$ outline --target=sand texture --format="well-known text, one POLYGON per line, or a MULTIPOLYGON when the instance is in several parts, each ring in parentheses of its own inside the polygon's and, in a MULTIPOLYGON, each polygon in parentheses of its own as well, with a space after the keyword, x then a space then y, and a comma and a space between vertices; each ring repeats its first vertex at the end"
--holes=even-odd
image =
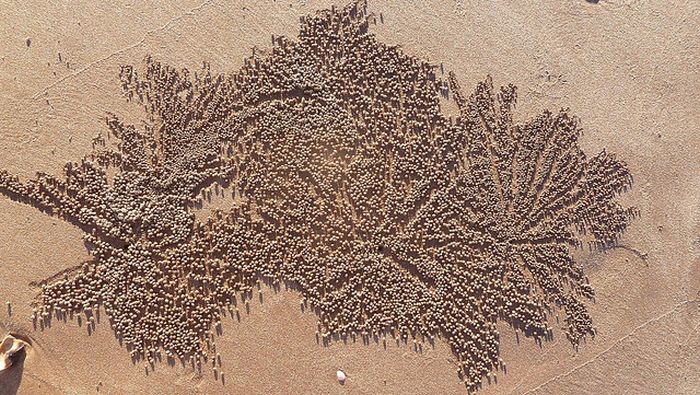
POLYGON ((700 5, 693 2, 617 1, 545 2, 541 4, 395 1, 206 3, 6 4, 2 17, 0 120, 0 335, 9 335, 0 378, 0 394, 89 393, 552 393, 700 393, 700 145, 697 91, 700 87, 700 5))

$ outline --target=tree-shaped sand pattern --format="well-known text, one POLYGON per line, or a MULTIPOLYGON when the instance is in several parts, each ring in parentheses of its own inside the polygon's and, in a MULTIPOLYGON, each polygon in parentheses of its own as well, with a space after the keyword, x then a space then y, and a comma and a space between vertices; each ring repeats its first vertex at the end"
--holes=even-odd
POLYGON ((470 389, 476 388, 485 374, 499 366, 497 320, 503 319, 537 339, 552 336, 546 317, 556 306, 565 309, 569 340, 576 344, 587 334, 593 334, 591 319, 581 299, 593 298, 593 291, 569 250, 583 246, 583 234, 591 235, 596 246, 612 245, 633 214, 613 200, 632 183, 626 166, 604 151, 588 160, 578 145, 579 127, 569 112, 544 113, 524 124, 515 124, 511 116, 517 93, 512 85, 495 93, 490 80, 481 83, 470 97, 464 96, 453 74, 441 80, 431 65, 378 42, 370 33, 363 2, 335 11, 325 11, 304 19, 297 41, 280 38, 268 55, 254 55, 232 76, 213 75, 206 67, 198 74, 175 70, 148 59, 139 71, 125 65, 120 75, 127 98, 142 103, 149 117, 141 131, 110 115, 107 124, 117 149, 102 145, 79 163, 68 163, 63 178, 42 174, 25 184, 6 172, 0 173, 0 192, 64 218, 82 228, 94 259, 44 283, 39 304, 40 323, 52 314, 92 313, 102 305, 134 358, 153 361, 162 350, 169 356, 197 361, 213 354, 222 315, 253 298, 261 280, 278 287, 281 281, 294 286, 319 316, 318 331, 325 342, 341 336, 377 340, 388 335, 410 342, 444 337, 460 361, 460 375, 470 389), (213 184, 225 187, 237 204, 202 223, 193 214, 213 184), (461 112, 454 123, 440 112, 440 96, 449 93, 461 112))

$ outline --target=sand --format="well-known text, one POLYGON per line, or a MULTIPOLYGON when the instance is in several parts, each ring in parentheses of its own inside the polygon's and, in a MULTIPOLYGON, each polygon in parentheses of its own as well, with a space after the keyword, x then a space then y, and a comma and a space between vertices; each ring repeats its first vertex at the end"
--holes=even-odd
MULTIPOLYGON (((501 354, 508 363, 508 374, 499 374, 497 385, 485 385, 482 393, 660 393, 694 393, 700 385, 698 338, 698 293, 700 286, 698 220, 700 161, 696 158, 698 116, 692 94, 698 87, 697 39, 698 11, 691 3, 672 9, 662 3, 582 3, 517 6, 503 5, 370 3, 370 9, 384 20, 371 28, 381 41, 401 45, 405 51, 455 71, 464 87, 471 87, 490 73, 496 84, 514 83, 521 88, 516 117, 525 118, 545 108, 569 107, 582 119, 584 151, 593 152, 606 148, 625 160, 636 178, 631 191, 623 196, 624 203, 638 207, 641 215, 621 238, 620 247, 604 253, 581 254, 580 259, 597 293, 596 303, 588 306, 599 334, 575 351, 561 334, 540 347, 502 327, 501 354)), ((33 331, 30 304, 38 290, 29 283, 51 276, 88 258, 77 228, 6 198, 2 199, 0 290, 2 299, 12 302, 12 316, 0 314, 3 330, 28 334, 33 344, 20 370, 0 379, 8 393, 83 393, 96 391, 114 393, 190 393, 195 388, 204 393, 251 392, 366 393, 465 393, 454 373, 454 359, 445 343, 418 355, 409 348, 334 344, 324 348, 316 344, 313 333, 316 317, 299 311, 298 294, 283 292, 269 297, 240 322, 224 321, 224 335, 216 344, 226 357, 226 383, 222 386, 210 370, 197 375, 186 368, 171 368, 163 364, 146 375, 143 365, 132 365, 125 348, 120 348, 106 322, 90 335, 74 322, 55 322, 49 331, 33 331), (335 373, 340 367, 349 376, 344 386, 338 384, 335 373)), ((205 60, 218 72, 234 72, 253 46, 270 47, 270 34, 294 36, 299 16, 329 5, 311 2, 305 4, 227 5, 209 3, 136 9, 121 5, 108 10, 90 7, 34 9, 26 5, 5 14, 3 71, 1 167, 28 178, 36 171, 57 174, 67 160, 76 160, 90 151, 92 138, 104 127, 105 110, 137 123, 142 110, 124 102, 116 75, 121 64, 138 64, 147 53, 168 64, 195 69, 205 60)))

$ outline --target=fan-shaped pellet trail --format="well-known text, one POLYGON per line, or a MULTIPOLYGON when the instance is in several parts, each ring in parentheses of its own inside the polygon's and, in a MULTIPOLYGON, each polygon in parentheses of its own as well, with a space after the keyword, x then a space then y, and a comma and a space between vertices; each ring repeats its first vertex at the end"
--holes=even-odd
POLYGON ((83 312, 91 317, 101 305, 134 358, 155 361, 159 353, 194 361, 216 355, 216 337, 226 310, 235 315, 261 292, 261 281, 271 285, 292 284, 318 316, 318 335, 325 343, 337 337, 381 341, 391 337, 420 346, 438 336, 448 342, 459 361, 458 375, 473 390, 488 372, 505 366, 499 358, 497 320, 505 320, 518 330, 539 340, 552 337, 547 317, 555 307, 565 310, 568 339, 575 344, 594 331, 585 303, 595 292, 570 253, 574 248, 613 246, 634 213, 614 200, 633 180, 624 163, 605 151, 589 157, 579 148, 580 127, 569 111, 544 112, 521 124, 512 118, 517 94, 514 85, 495 90, 490 79, 479 84, 470 96, 462 91, 455 75, 436 75, 437 68, 394 47, 381 44, 371 33, 363 1, 342 9, 319 12, 303 19, 297 39, 278 38, 268 54, 251 56, 234 75, 217 75, 205 67, 197 72, 173 69, 149 58, 140 67, 122 66, 121 81, 127 99, 143 104, 146 126, 127 125, 111 114, 106 121, 114 147, 105 141, 83 160, 67 164, 61 176, 41 174, 27 183, 6 172, 0 172, 0 192, 70 221, 83 229, 93 258, 82 267, 41 283, 38 325, 55 315, 83 312), (193 215, 215 186, 228 192, 236 203, 201 222, 193 215), (440 95, 448 95, 460 109, 454 122, 440 111, 440 95))

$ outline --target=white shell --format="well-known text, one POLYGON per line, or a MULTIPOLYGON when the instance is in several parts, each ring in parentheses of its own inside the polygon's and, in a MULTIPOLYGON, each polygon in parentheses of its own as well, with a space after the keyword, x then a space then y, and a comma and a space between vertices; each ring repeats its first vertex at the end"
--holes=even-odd
POLYGON ((343 383, 346 379, 346 374, 341 370, 337 370, 336 374, 337 378, 337 380, 341 383, 343 383))
POLYGON ((10 358, 16 353, 24 348, 26 344, 23 340, 17 339, 10 335, 7 335, 0 344, 0 371, 4 370, 10 367, 12 363, 10 358))

